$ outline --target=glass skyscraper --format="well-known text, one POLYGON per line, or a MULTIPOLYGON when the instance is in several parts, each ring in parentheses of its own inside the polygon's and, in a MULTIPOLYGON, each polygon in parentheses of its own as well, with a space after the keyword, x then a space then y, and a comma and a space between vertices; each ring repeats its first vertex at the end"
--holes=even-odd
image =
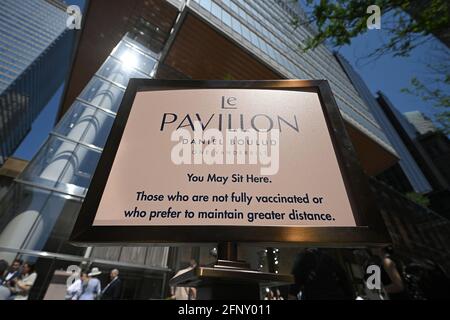
MULTIPOLYGON (((165 297, 168 289, 167 278, 183 263, 194 257, 204 264, 211 262, 210 247, 171 248, 162 246, 149 246, 131 247, 120 245, 109 247, 78 247, 71 244, 68 240, 80 208, 90 184, 130 78, 201 79, 277 79, 325 79, 329 81, 346 123, 376 147, 376 151, 396 156, 396 152, 368 106, 358 93, 332 53, 324 46, 306 54, 298 50, 306 37, 314 32, 309 26, 292 27, 291 19, 297 15, 304 19, 303 13, 289 1, 197 0, 132 0, 122 1, 96 0, 90 2, 83 33, 61 113, 64 115, 43 146, 0 203, 0 258, 10 261, 17 256, 37 262, 37 271, 41 273, 31 295, 32 299, 50 297, 54 277, 63 275, 68 266, 75 265, 84 267, 97 266, 104 269, 119 268, 128 285, 123 297, 144 299, 165 297)), ((256 261, 257 251, 248 250, 249 256, 256 261)), ((281 268, 290 269, 289 265, 280 263, 281 268)), ((264 263, 258 262, 256 268, 264 263)))
POLYGON ((37 252, 47 252, 60 254, 64 252, 65 258, 61 259, 66 265, 83 261, 83 257, 91 259, 90 263, 103 263, 111 267, 140 267, 146 270, 167 271, 168 248, 139 248, 137 252, 129 248, 103 250, 99 248, 78 248, 68 244, 67 240, 101 154, 130 78, 152 78, 155 73, 159 56, 131 39, 126 35, 113 51, 53 131, 45 144, 24 172, 16 180, 15 185, 0 205, 0 211, 3 217, 0 221, 0 259, 11 260, 19 252, 30 253, 33 261, 37 252), (100 259, 105 254, 111 261, 100 259))
POLYGON ((338 60, 356 88, 369 107, 373 115, 382 126, 386 135, 400 157, 399 164, 411 186, 413 191, 420 193, 425 193, 430 192, 432 188, 422 171, 403 142, 396 129, 391 123, 367 86, 350 64, 341 54, 335 54, 338 60))
POLYGON ((29 131, 32 123, 61 84, 67 74, 70 63, 75 33, 66 29, 67 15, 65 11, 66 5, 59 1, 31 0, 16 1, 12 0, 0 0, 0 165, 12 154, 29 131))
POLYGON ((437 130, 436 126, 435 126, 429 118, 422 113, 418 111, 411 111, 413 112, 408 112, 404 113, 404 115, 408 121, 410 123, 414 126, 415 130, 420 134, 425 134, 431 132, 436 132, 437 130))
POLYGON ((262 0, 256 1, 234 0, 215 1, 211 0, 192 0, 190 6, 203 17, 274 68, 286 78, 311 79, 328 79, 344 118, 353 125, 357 127, 378 143, 395 154, 394 150, 367 105, 361 98, 348 79, 330 50, 323 45, 312 51, 302 52, 305 40, 312 35, 314 31, 311 26, 302 26, 295 28, 293 22, 298 15, 301 21, 305 21, 306 17, 296 2, 285 0, 262 0))

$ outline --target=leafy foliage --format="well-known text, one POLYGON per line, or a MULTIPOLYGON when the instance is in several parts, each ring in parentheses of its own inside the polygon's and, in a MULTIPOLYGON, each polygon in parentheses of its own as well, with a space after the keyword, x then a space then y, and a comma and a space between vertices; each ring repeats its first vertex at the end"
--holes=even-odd
MULTIPOLYGON (((383 43, 370 54, 368 58, 378 58, 383 55, 390 54, 394 56, 405 57, 409 55, 413 49, 431 40, 433 35, 442 40, 446 46, 450 46, 450 1, 445 0, 302 0, 311 11, 307 11, 308 21, 304 21, 294 18, 291 23, 295 28, 303 24, 315 23, 316 32, 301 45, 302 50, 307 51, 315 48, 322 44, 327 43, 333 47, 337 47, 350 44, 352 39, 368 31, 367 21, 371 13, 367 13, 367 8, 372 5, 380 6, 382 13, 382 29, 389 34, 389 40, 383 43)), ((411 88, 401 90, 419 97, 424 101, 433 102, 433 106, 440 109, 435 117, 446 134, 450 133, 450 73, 449 57, 448 48, 444 48, 444 59, 434 59, 428 66, 435 77, 425 83, 416 78, 411 79, 411 88)))
POLYGON ((431 102, 434 107, 439 111, 435 114, 435 119, 439 125, 441 131, 446 135, 450 135, 450 64, 447 62, 450 61, 450 54, 447 54, 447 59, 444 59, 444 63, 429 64, 428 68, 435 71, 432 78, 425 83, 414 77, 411 81, 411 88, 406 88, 402 90, 403 92, 420 97, 424 101, 431 102))
MULTIPOLYGON (((367 32, 367 20, 370 15, 367 12, 367 8, 372 5, 376 5, 381 8, 383 16, 382 28, 391 35, 390 40, 372 54, 377 55, 391 53, 395 56, 408 56, 412 49, 430 39, 432 34, 439 35, 446 32, 450 23, 450 2, 446 0, 432 0, 428 1, 420 0, 411 1, 407 0, 324 0, 317 1, 311 0, 304 0, 313 9, 307 13, 310 19, 307 23, 314 22, 317 28, 317 33, 306 41, 305 50, 313 49, 327 41, 334 47, 348 45, 354 37, 367 32)), ((297 18, 292 21, 293 26, 298 26, 302 23, 297 18)))
POLYGON ((406 196, 408 199, 414 202, 423 207, 428 208, 430 204, 430 202, 429 198, 424 195, 418 193, 412 192, 411 193, 407 193, 406 196))

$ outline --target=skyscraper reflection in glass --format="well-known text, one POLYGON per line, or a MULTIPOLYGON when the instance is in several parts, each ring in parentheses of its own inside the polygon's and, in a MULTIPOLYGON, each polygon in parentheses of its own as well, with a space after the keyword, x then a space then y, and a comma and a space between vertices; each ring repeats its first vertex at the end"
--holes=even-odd
POLYGON ((14 152, 29 131, 32 123, 45 106, 57 89, 61 85, 68 70, 75 33, 66 29, 67 14, 65 4, 58 0, 47 1, 43 0, 0 0, 0 160, 0 165, 14 152))

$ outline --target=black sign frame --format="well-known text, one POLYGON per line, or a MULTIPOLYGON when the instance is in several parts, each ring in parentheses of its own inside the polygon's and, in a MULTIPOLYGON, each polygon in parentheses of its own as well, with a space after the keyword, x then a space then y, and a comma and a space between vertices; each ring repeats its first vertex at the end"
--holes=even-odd
POLYGON ((342 117, 327 81, 323 80, 219 81, 167 80, 131 79, 125 94, 109 137, 94 175, 71 236, 71 243, 82 245, 140 245, 144 244, 175 245, 233 242, 272 245, 279 245, 298 243, 306 246, 343 247, 384 246, 391 242, 387 230, 369 187, 368 178, 363 172, 345 127, 342 117), (286 226, 271 227, 251 226, 92 226, 104 191, 137 92, 165 90, 182 90, 184 89, 245 89, 288 90, 318 93, 340 169, 356 222, 357 227, 316 227, 302 226, 298 227, 286 226))

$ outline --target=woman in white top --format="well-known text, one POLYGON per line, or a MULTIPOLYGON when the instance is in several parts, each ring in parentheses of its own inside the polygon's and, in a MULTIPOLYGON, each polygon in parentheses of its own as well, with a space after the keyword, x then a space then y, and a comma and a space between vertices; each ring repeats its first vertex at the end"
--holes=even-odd
POLYGON ((85 277, 82 278, 82 283, 81 294, 78 299, 79 300, 94 300, 98 299, 101 293, 101 284, 99 280, 95 277, 101 274, 101 271, 97 268, 93 268, 89 274, 85 277))
POLYGON ((14 296, 14 300, 28 300, 28 295, 34 284, 37 278, 37 274, 34 270, 34 265, 28 263, 23 264, 22 274, 19 281, 17 281, 14 289, 12 289, 14 296))
POLYGON ((73 282, 67 289, 66 296, 65 300, 78 300, 82 293, 83 289, 83 281, 87 279, 87 273, 85 272, 81 272, 78 279, 73 282))

